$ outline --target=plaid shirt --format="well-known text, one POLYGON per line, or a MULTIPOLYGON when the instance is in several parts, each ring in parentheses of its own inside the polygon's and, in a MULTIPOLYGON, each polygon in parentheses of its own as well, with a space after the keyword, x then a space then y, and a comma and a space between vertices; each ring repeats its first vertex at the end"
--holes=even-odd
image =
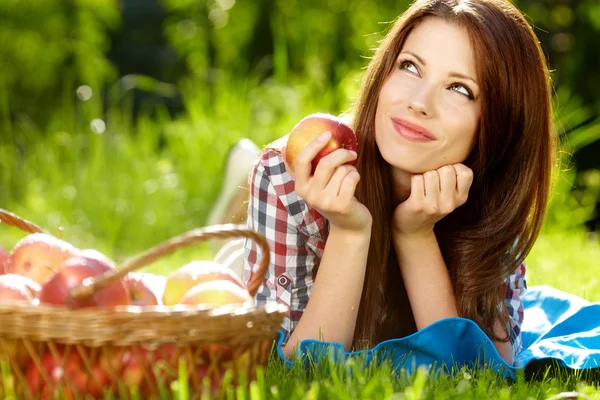
MULTIPOLYGON (((281 326, 286 342, 299 321, 308 302, 328 235, 328 221, 319 213, 308 205, 295 192, 293 178, 286 170, 281 153, 275 148, 264 149, 255 162, 250 179, 250 198, 248 212, 248 227, 264 235, 270 246, 270 264, 263 283, 257 293, 255 299, 257 304, 275 301, 286 305, 290 309, 281 326)), ((523 263, 504 284, 505 290, 505 304, 508 309, 512 331, 511 339, 515 355, 521 348, 521 325, 523 321, 523 306, 520 298, 526 289, 525 272, 526 268, 523 263)), ((245 282, 249 281, 251 272, 261 258, 260 250, 254 241, 246 239, 244 246, 244 268, 243 277, 245 282)))

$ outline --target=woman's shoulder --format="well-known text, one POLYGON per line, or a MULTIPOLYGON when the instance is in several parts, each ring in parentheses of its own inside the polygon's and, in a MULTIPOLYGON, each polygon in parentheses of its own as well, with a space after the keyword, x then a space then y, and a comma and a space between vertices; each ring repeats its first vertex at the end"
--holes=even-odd
POLYGON ((255 163, 255 170, 259 170, 268 179, 279 196, 292 194, 294 191, 294 179, 285 161, 285 147, 287 143, 287 135, 279 139, 266 145, 260 152, 255 163))

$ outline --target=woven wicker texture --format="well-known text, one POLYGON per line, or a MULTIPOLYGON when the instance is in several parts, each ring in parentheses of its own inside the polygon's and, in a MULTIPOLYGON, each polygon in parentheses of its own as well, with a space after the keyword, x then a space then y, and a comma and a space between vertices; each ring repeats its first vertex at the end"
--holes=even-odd
MULTIPOLYGON (((144 398, 156 397, 170 391, 170 383, 178 378, 179 361, 185 365, 192 399, 208 389, 214 396, 227 384, 223 380, 229 377, 233 384, 243 383, 248 384, 255 376, 257 366, 266 364, 269 350, 288 308, 278 304, 210 307, 185 305, 165 306, 121 306, 114 308, 91 307, 76 309, 58 306, 22 304, 0 304, 0 361, 8 361, 12 374, 11 384, 0 383, 0 396, 4 397, 14 392, 18 398, 51 398, 58 389, 65 398, 81 396, 100 398, 108 391, 120 398, 129 398, 133 384, 144 398), (53 367, 62 371, 62 375, 51 372, 53 367)), ((269 247, 263 236, 238 225, 219 225, 193 230, 165 241, 126 261, 113 270, 90 280, 71 291, 72 298, 84 298, 115 281, 124 278, 127 274, 183 247, 213 238, 246 237, 256 241, 261 246, 263 258, 248 285, 249 294, 254 296, 263 280, 269 264, 269 247)), ((0 222, 16 227, 28 233, 43 232, 41 227, 0 208, 0 222)))

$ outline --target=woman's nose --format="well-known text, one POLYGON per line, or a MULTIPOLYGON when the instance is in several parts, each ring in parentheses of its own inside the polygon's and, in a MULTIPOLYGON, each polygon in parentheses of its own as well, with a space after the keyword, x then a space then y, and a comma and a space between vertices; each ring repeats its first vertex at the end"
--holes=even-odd
POLYGON ((433 105, 432 104, 432 95, 431 90, 423 86, 420 90, 416 90, 412 95, 409 100, 408 105, 409 110, 418 115, 425 116, 430 116, 432 112, 433 105))

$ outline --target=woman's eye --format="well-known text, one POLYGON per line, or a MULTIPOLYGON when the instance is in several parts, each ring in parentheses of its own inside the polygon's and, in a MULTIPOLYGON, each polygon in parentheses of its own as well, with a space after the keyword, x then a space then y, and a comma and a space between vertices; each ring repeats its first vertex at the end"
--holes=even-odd
POLYGON ((408 71, 413 73, 418 74, 418 70, 416 66, 413 62, 409 61, 402 61, 400 64, 400 69, 404 70, 408 70, 408 71))
POLYGON ((471 90, 464 85, 456 83, 452 85, 451 84, 450 88, 464 95, 471 100, 475 99, 472 93, 471 90))

